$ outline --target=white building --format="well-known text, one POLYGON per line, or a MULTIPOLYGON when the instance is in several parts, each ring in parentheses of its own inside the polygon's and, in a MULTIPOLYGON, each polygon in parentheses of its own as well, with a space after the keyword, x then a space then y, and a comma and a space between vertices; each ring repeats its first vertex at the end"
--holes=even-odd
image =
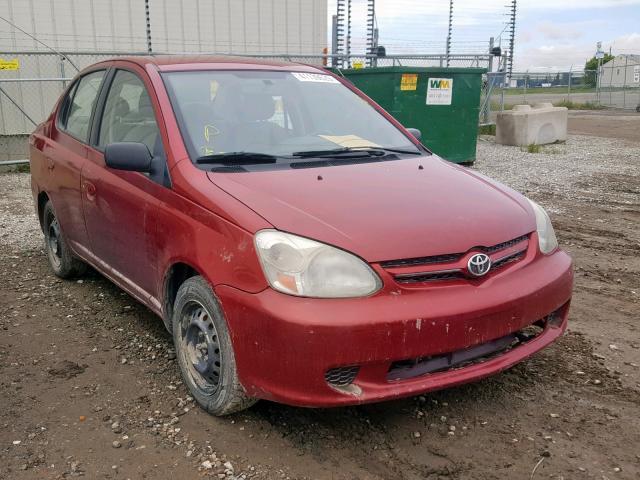
POLYGON ((327 0, 0 0, 0 15, 53 49, 64 53, 73 65, 34 39, 0 20, 0 60, 17 60, 18 69, 0 69, 0 85, 4 91, 0 96, 0 136, 26 134, 33 130, 33 122, 41 122, 48 114, 66 83, 61 78, 74 77, 76 65, 80 69, 118 54, 146 53, 148 48, 146 6, 149 10, 151 44, 153 53, 189 53, 305 55, 322 55, 328 43, 327 24, 327 0), (48 79, 41 81, 18 82, 11 79, 48 79))
MULTIPOLYGON (((10 21, 50 46, 62 51, 108 51, 147 52, 147 44, 145 6, 149 5, 151 38, 153 51, 167 53, 208 53, 263 54, 322 54, 327 44, 327 0, 147 0, 16 0, 0 0, 0 10, 10 21)), ((15 50, 45 48, 22 33, 2 24, 2 49, 15 50)))
POLYGON ((615 57, 611 60, 601 66, 600 75, 600 84, 602 88, 617 87, 640 87, 640 55, 631 55, 623 54, 615 57))

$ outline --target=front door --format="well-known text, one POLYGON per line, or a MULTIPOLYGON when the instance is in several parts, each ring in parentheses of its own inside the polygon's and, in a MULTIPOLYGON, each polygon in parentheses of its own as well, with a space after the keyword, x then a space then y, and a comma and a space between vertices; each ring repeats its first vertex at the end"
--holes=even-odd
POLYGON ((145 144, 154 156, 164 156, 160 135, 149 95, 142 80, 135 74, 127 70, 116 70, 102 109, 98 109, 102 118, 96 123, 98 130, 94 137, 96 148, 90 148, 88 161, 82 173, 84 214, 94 259, 106 271, 127 287, 129 291, 140 298, 148 301, 157 295, 156 291, 158 274, 154 254, 149 247, 149 241, 155 234, 154 211, 157 207, 156 193, 158 188, 164 188, 146 174, 117 170, 106 167, 103 152, 107 144, 119 142, 137 142, 145 144))

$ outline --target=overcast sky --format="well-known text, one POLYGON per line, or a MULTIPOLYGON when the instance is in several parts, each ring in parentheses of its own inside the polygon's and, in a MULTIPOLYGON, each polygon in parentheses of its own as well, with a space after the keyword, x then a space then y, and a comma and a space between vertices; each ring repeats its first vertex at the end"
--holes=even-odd
MULTIPOLYGON (((555 69, 568 70, 571 66, 582 68, 587 58, 593 56, 597 41, 601 41, 606 52, 611 47, 612 53, 640 53, 640 0, 518 0, 516 30, 515 71, 555 69)), ((376 0, 376 10, 381 45, 387 46, 387 53, 444 53, 449 5, 448 0, 376 0)), ((508 17, 508 0, 454 0, 454 22, 452 40, 454 53, 486 52, 489 37, 501 37, 504 46, 508 45, 508 33, 504 31, 508 17)), ((366 0, 352 0, 352 53, 364 52, 366 12, 366 0)), ((335 0, 329 0, 329 17, 336 13, 335 0)))

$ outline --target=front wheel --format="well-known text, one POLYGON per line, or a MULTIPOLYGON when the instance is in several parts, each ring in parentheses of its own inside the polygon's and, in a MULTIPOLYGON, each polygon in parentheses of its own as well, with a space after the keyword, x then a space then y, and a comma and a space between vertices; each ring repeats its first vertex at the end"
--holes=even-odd
POLYGON ((247 396, 238 379, 234 353, 228 328, 218 301, 207 282, 200 275, 188 279, 179 288, 174 305, 172 323, 176 354, 183 378, 192 395, 199 405, 212 415, 221 416, 244 410, 254 404, 257 400, 247 396))
POLYGON ((47 201, 43 210, 43 227, 45 239, 45 246, 49 262, 52 269, 56 276, 66 279, 82 275, 86 272, 86 264, 73 256, 62 233, 60 225, 50 201, 47 201))

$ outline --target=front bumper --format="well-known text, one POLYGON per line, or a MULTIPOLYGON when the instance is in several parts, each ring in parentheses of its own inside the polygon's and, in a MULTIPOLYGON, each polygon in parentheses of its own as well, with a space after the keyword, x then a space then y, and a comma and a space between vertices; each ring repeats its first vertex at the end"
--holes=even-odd
POLYGON ((548 256, 537 255, 534 260, 515 265, 476 285, 468 284, 442 285, 418 289, 386 285, 384 290, 369 298, 349 299, 313 299, 288 296, 269 289, 256 294, 250 294, 228 286, 217 286, 215 290, 223 306, 231 332, 240 381, 249 395, 293 405, 320 407, 366 403, 413 395, 457 385, 479 379, 501 371, 521 361, 558 338, 566 327, 573 282, 572 261, 566 253, 558 251, 548 256), (480 363, 405 379, 390 380, 388 374, 393 362, 443 355, 487 343, 518 331, 553 313, 556 320, 545 324, 543 331, 534 339, 480 363), (324 378, 328 369, 358 364, 359 370, 353 383, 357 388, 347 391, 331 387, 324 378))

